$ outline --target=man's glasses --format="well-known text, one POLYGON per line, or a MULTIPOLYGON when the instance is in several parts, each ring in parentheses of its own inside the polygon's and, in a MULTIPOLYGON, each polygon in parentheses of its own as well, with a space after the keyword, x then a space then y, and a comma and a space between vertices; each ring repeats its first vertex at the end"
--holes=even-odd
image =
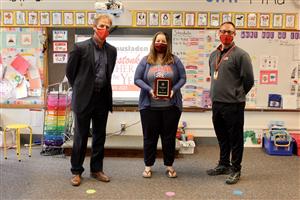
POLYGON ((235 32, 236 31, 226 30, 220 30, 218 31, 222 34, 228 33, 230 35, 234 34, 235 32))
POLYGON ((96 28, 99 29, 105 29, 110 30, 111 27, 103 24, 99 24, 101 25, 97 25, 96 28))

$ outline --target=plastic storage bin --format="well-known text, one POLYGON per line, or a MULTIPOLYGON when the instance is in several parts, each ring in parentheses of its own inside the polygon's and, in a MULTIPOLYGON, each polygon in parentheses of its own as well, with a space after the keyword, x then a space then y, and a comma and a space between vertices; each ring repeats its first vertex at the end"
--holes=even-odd
POLYGON ((194 153, 195 143, 194 141, 180 141, 180 146, 179 153, 182 154, 192 154, 194 153))
POLYGON ((264 147, 266 152, 270 155, 275 155, 290 156, 292 155, 293 145, 292 141, 289 140, 283 141, 278 138, 283 135, 278 134, 278 135, 274 137, 274 140, 271 140, 271 138, 266 136, 264 133, 263 142, 263 147, 264 147))
POLYGON ((300 134, 291 133, 291 135, 294 140, 294 144, 295 146, 294 147, 296 155, 300 156, 300 134))

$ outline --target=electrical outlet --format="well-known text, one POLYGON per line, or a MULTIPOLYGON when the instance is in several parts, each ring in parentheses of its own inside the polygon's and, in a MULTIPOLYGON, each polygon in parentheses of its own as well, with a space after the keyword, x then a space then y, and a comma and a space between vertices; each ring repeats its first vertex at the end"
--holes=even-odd
POLYGON ((125 122, 121 122, 121 131, 125 131, 126 129, 126 123, 125 122))

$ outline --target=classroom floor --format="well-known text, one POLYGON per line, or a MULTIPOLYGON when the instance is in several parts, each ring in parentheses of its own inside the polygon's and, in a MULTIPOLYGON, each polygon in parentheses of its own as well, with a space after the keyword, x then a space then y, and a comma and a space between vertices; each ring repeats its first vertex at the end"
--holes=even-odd
POLYGON ((18 162, 14 149, 8 151, 8 160, 3 160, 3 149, 0 150, 1 155, 0 162, 0 200, 37 199, 107 199, 105 200, 114 199, 132 200, 139 199, 184 199, 188 200, 192 199, 215 200, 226 199, 277 200, 285 200, 300 199, 300 157, 295 156, 268 156, 261 148, 246 148, 244 154, 243 167, 241 180, 236 185, 227 185, 223 182, 226 176, 209 177, 205 171, 210 168, 215 166, 218 158, 218 147, 215 145, 197 145, 194 155, 184 155, 176 160, 174 166, 178 174, 178 178, 172 179, 166 177, 162 161, 162 159, 158 159, 153 169, 153 177, 147 180, 141 176, 143 169, 143 158, 126 158, 106 157, 104 161, 104 171, 112 177, 110 183, 103 183, 89 177, 89 157, 86 158, 84 165, 86 170, 83 175, 83 179, 82 184, 78 187, 74 187, 70 185, 70 157, 65 157, 61 155, 53 156, 40 156, 40 147, 35 147, 31 159, 27 155, 27 149, 22 148, 22 161, 18 162), (175 196, 169 197, 167 192, 175 192, 175 196), (92 190, 94 194, 88 194, 87 190, 92 190))

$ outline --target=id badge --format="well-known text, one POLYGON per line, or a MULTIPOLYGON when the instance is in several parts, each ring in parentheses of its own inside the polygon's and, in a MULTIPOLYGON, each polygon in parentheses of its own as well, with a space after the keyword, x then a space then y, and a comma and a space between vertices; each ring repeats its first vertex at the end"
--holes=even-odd
POLYGON ((218 77, 218 71, 214 71, 213 77, 216 81, 218 77))

